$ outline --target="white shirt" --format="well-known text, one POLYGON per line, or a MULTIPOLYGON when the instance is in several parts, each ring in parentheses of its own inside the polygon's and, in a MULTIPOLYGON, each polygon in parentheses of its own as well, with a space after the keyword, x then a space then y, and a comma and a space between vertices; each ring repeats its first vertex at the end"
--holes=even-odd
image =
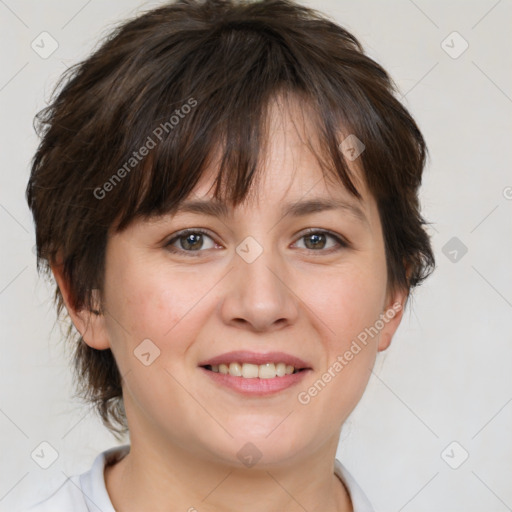
MULTIPOLYGON (((91 469, 79 475, 71 476, 49 497, 31 506, 26 512, 115 512, 114 508, 106 489, 104 474, 104 469, 107 461, 119 460, 129 452, 130 444, 111 448, 100 453, 93 462, 91 469)), ((337 458, 335 461, 335 473, 345 485, 351 498, 354 512, 375 512, 369 501, 353 477, 337 458)))

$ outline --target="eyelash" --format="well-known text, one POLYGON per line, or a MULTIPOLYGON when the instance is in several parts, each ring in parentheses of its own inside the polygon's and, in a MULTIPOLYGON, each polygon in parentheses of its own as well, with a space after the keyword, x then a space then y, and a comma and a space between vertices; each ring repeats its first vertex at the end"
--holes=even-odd
MULTIPOLYGON (((197 257, 205 250, 189 251, 182 249, 178 249, 172 245, 172 244, 180 239, 185 237, 190 234, 202 234, 207 236, 213 240, 216 243, 208 232, 200 228, 190 228, 177 233, 174 237, 167 242, 164 246, 171 252, 177 254, 185 254, 192 257, 197 257)), ((323 250, 305 249, 310 253, 321 253, 328 254, 350 247, 350 244, 343 238, 327 230, 311 228, 310 228, 298 238, 298 240, 314 234, 321 234, 326 235, 332 238, 337 242, 338 246, 327 250, 323 250)))

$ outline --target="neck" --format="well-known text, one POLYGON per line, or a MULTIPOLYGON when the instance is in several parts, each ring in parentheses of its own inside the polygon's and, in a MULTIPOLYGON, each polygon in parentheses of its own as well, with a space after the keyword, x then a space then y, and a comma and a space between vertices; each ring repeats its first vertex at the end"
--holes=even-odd
POLYGON ((108 494, 116 511, 123 512, 150 510, 157 512, 171 509, 192 512, 220 512, 278 510, 285 512, 352 512, 351 500, 344 485, 334 473, 334 457, 337 443, 327 443, 323 450, 316 451, 314 455, 284 465, 244 468, 183 451, 175 445, 167 446, 164 450, 142 438, 139 442, 132 438, 130 452, 120 462, 105 469, 105 480, 108 494))

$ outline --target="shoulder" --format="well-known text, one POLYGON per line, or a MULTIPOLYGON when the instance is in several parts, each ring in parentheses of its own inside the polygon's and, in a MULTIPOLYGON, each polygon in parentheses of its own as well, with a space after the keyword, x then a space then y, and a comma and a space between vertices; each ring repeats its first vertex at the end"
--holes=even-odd
POLYGON ((129 445, 123 445, 106 450, 98 454, 89 470, 79 475, 75 475, 68 478, 49 496, 20 512, 70 512, 88 512, 99 508, 103 512, 115 512, 105 487, 104 473, 105 465, 125 455, 129 450, 129 445))
POLYGON ((70 477, 56 490, 48 497, 24 510, 23 512, 61 512, 72 510, 76 512, 87 512, 87 508, 80 488, 79 475, 70 477))
POLYGON ((355 479, 345 466, 337 459, 335 459, 335 474, 339 477, 346 487, 351 499, 353 508, 353 512, 375 512, 375 510, 367 497, 355 479))

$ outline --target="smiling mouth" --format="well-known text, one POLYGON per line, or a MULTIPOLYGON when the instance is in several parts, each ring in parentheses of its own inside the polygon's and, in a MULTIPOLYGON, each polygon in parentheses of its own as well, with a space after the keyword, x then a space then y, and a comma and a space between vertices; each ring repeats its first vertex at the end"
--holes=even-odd
POLYGON ((269 379, 277 377, 283 377, 304 371, 307 368, 295 368, 294 366, 283 363, 269 363, 258 365, 259 364, 233 362, 229 364, 207 365, 201 367, 205 369, 217 373, 228 375, 235 377, 240 377, 248 379, 253 379, 257 378, 262 379, 269 379))

